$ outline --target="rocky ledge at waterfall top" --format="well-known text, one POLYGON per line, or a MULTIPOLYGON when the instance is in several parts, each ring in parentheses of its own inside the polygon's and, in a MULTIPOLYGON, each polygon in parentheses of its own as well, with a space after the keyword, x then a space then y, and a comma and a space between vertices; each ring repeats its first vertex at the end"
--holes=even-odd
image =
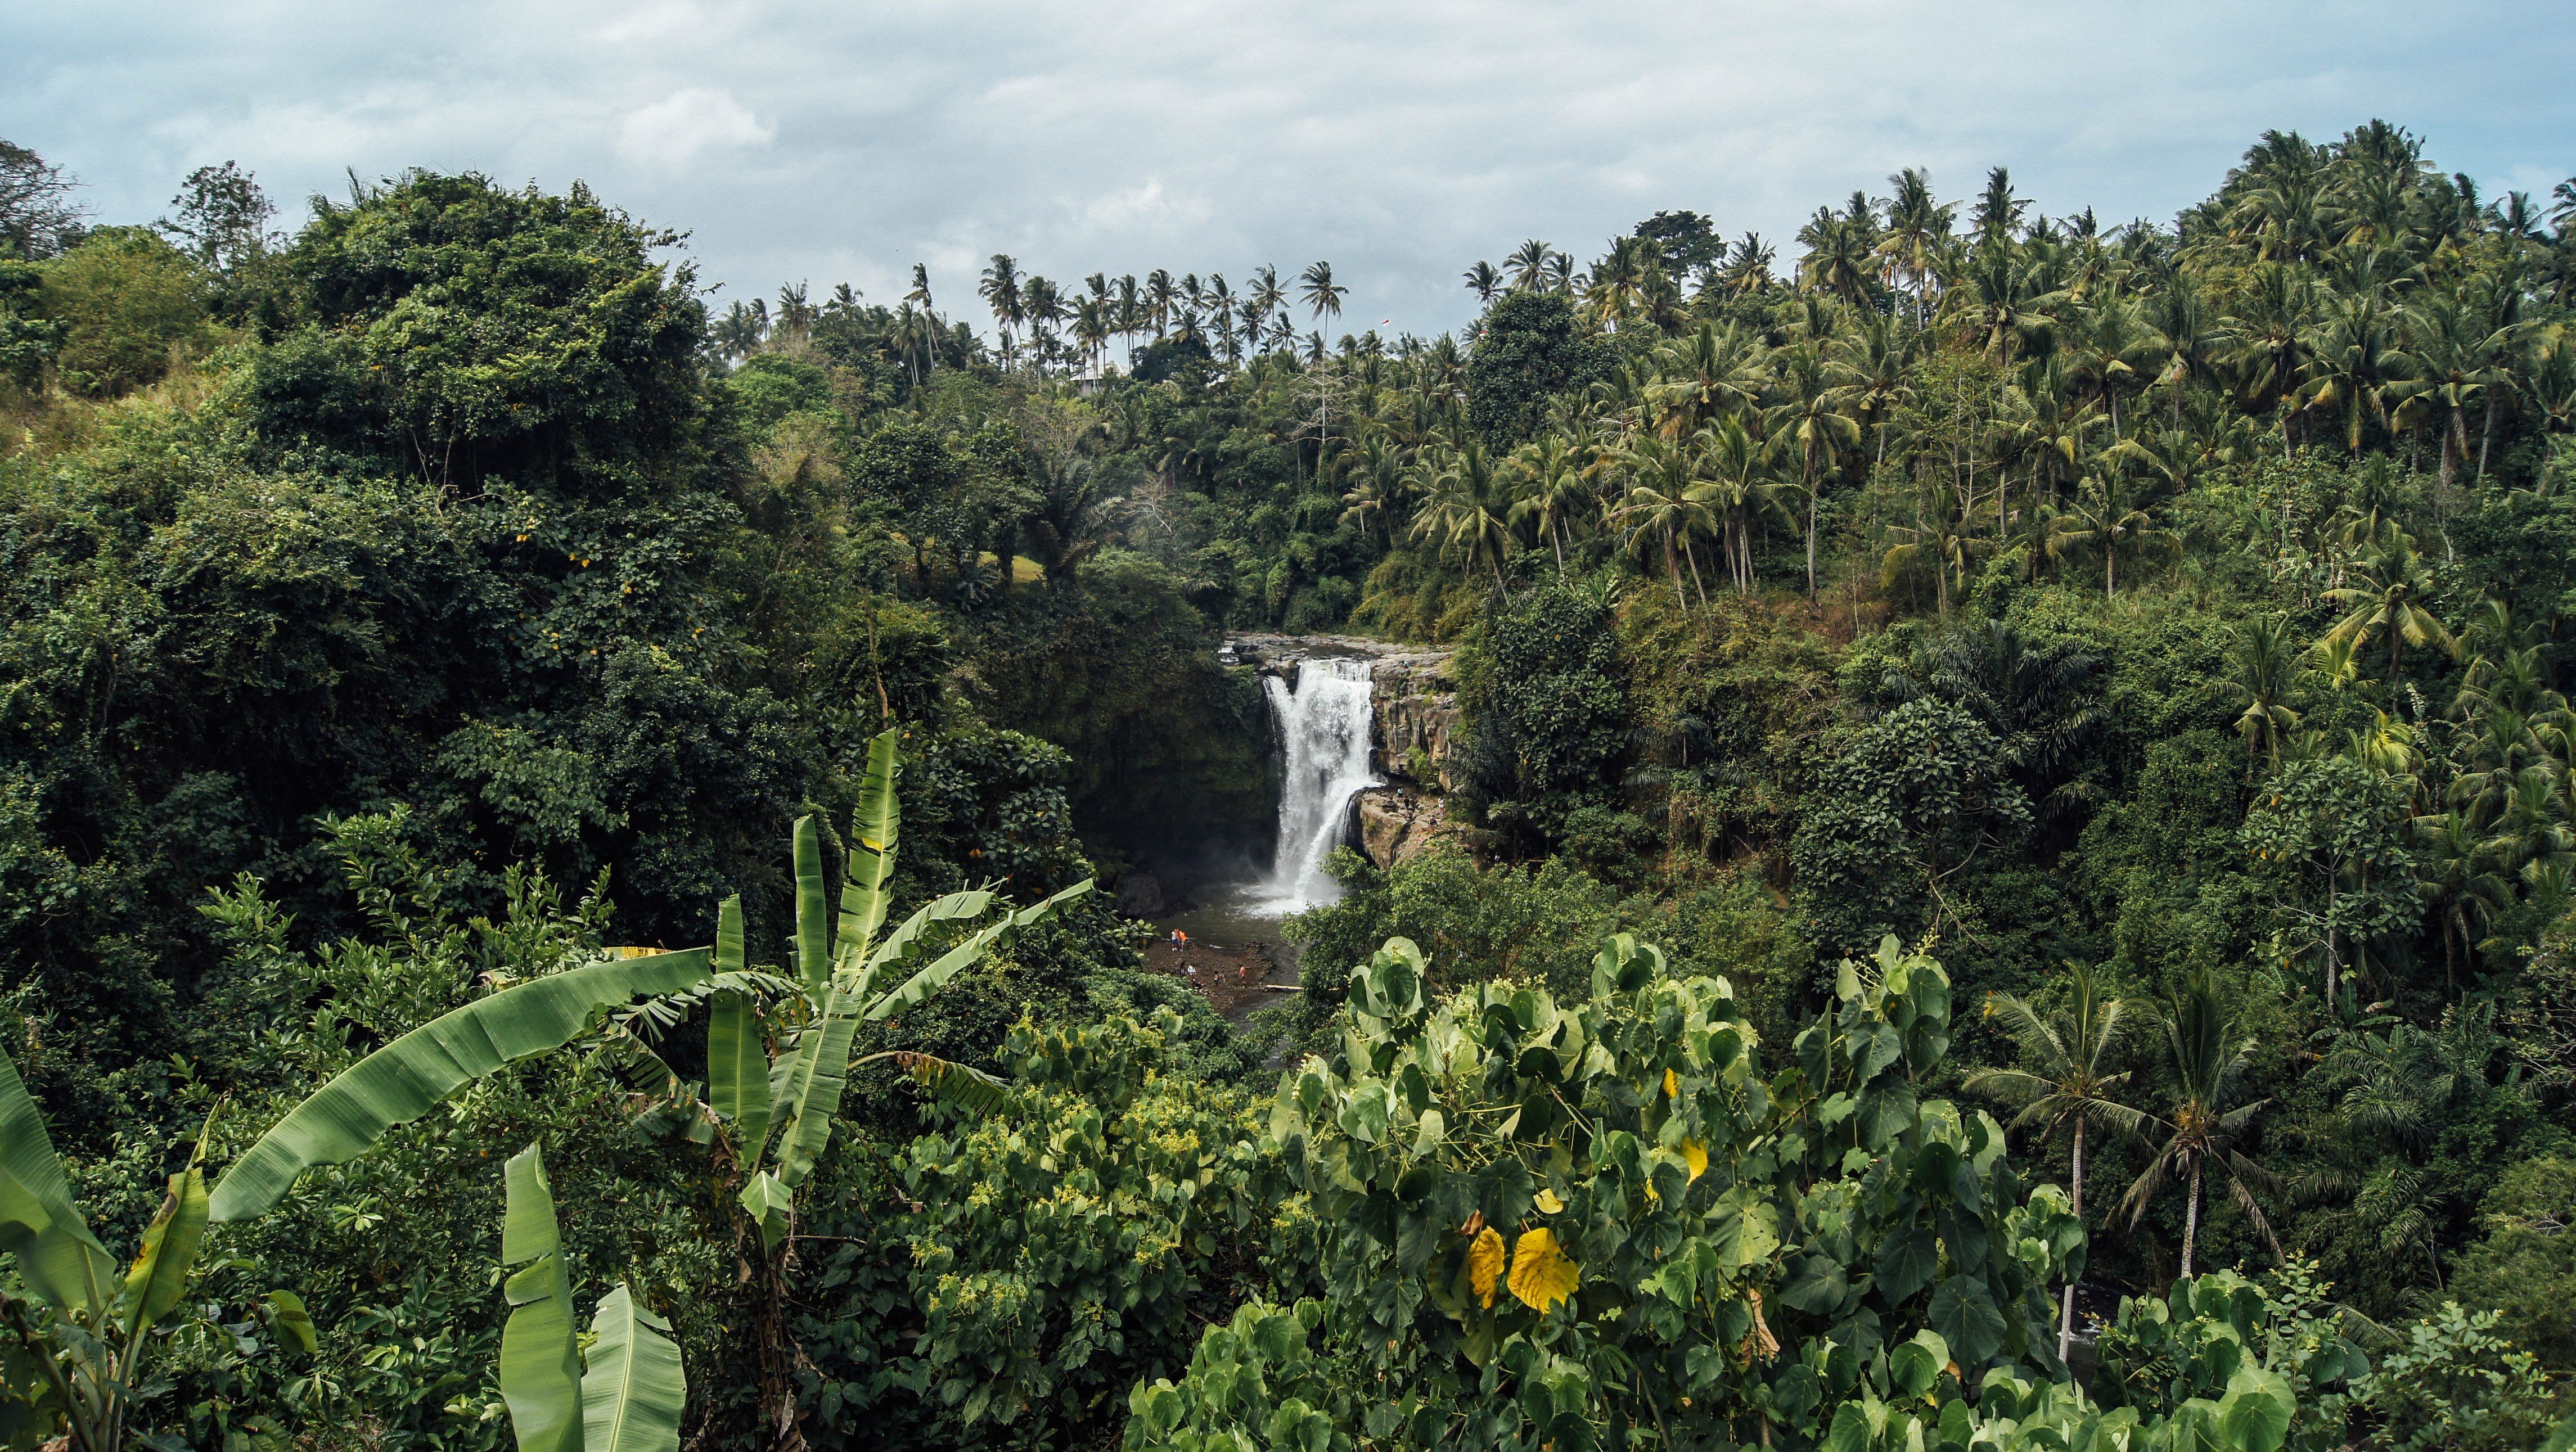
POLYGON ((1372 767, 1386 783, 1363 791, 1356 802, 1357 833, 1362 850, 1382 868, 1420 855, 1437 838, 1449 835, 1444 797, 1451 784, 1446 773, 1451 741, 1459 716, 1451 653, 1355 637, 1254 634, 1230 637, 1218 655, 1221 662, 1284 677, 1294 688, 1301 662, 1316 657, 1365 657, 1371 662, 1372 767))

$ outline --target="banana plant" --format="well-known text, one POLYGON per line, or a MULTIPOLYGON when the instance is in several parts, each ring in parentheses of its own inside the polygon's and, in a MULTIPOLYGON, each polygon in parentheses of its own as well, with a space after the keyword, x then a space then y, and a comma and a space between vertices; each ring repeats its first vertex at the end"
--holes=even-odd
MULTIPOLYGON (((997 1101, 999 1082, 966 1066, 910 1051, 890 1050, 851 1061, 851 1046, 859 1023, 886 1020, 924 1001, 1013 932, 1054 915, 1093 889, 1088 879, 1032 905, 993 914, 998 898, 985 887, 949 894, 921 907, 888 932, 898 833, 898 733, 888 730, 871 742, 835 921, 816 821, 809 815, 795 823, 792 846, 796 881, 793 980, 797 989, 784 1008, 789 1027, 773 1057, 761 1007, 749 992, 719 992, 710 1010, 709 1098, 744 1177, 738 1202, 759 1229, 765 1249, 775 1249, 790 1224, 793 1198, 828 1142, 851 1069, 892 1058, 942 1098, 974 1107, 997 1101)), ((744 973, 742 912, 738 896, 721 904, 713 967, 724 975, 744 973)))
POLYGON ((388 1130, 423 1116, 465 1085, 516 1061, 564 1046, 590 1028, 598 1011, 636 998, 686 992, 712 976, 708 948, 602 961, 520 983, 462 1006, 373 1051, 294 1107, 233 1163, 212 1191, 207 1214, 217 1223, 251 1219, 274 1208, 300 1175, 315 1167, 345 1163, 374 1146, 388 1130))
MULTIPOLYGON (((145 1230, 138 1255, 123 1273, 80 1216, 45 1126, 10 1056, 0 1050, 0 1249, 15 1258, 27 1297, 0 1291, 0 1318, 8 1336, 9 1385, 0 1401, 0 1433, 14 1444, 27 1433, 59 1436, 75 1452, 117 1452, 127 1444, 129 1414, 148 1386, 142 1373, 153 1332, 176 1312, 203 1245, 210 1199, 204 1172, 206 1133, 202 1132, 186 1168, 169 1178, 164 1202, 145 1230)), ((269 1320, 282 1339, 295 1341, 309 1355, 315 1348, 310 1320, 294 1295, 280 1291, 268 1297, 269 1320)))
POLYGON ((503 1266, 514 1267, 503 1286, 511 1310, 504 1326, 498 1377, 520 1452, 676 1452, 687 1389, 681 1354, 667 1323, 640 1304, 629 1286, 622 1282, 597 1302, 590 1327, 593 1339, 586 1372, 574 1325, 572 1296, 553 1199, 538 1145, 532 1144, 506 1162, 503 1266))

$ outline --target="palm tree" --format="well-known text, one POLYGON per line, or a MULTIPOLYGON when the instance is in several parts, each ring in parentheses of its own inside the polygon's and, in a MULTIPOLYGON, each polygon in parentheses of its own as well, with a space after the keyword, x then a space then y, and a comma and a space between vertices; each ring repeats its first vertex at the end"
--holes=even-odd
POLYGON ((1536 239, 1528 239, 1507 258, 1512 287, 1528 290, 1537 290, 1544 286, 1551 259, 1555 255, 1548 243, 1536 239))
POLYGON ((2219 361, 2233 343, 2233 335, 2203 302, 2197 282, 2188 274, 2175 273, 2145 302, 2145 319, 2151 332, 2149 351, 2155 370, 2152 382, 2167 389, 2171 410, 2170 423, 2179 428, 2183 395, 2190 386, 2216 383, 2219 361))
POLYGON ((2456 656, 2457 642, 2439 619, 2417 602, 2433 593, 2431 568, 2418 556, 2412 539, 2392 520, 2380 527, 2365 553, 2348 568, 2348 585, 2322 592, 2324 599, 2349 611, 2327 634, 2326 641, 2351 640, 2357 648, 2385 636, 2389 652, 2388 679, 2397 678, 2403 646, 2436 646, 2456 656))
POLYGON ((2100 550, 2105 566, 2105 599, 2112 599, 2116 590, 2116 560, 2124 550, 2175 547, 2178 538, 2155 524, 2153 515, 2119 470, 2088 476, 2079 487, 2077 500, 2053 522, 2048 544, 2052 557, 2073 550, 2100 550))
POLYGON ((2384 429, 2391 423, 2390 396, 2413 374, 2414 364, 2398 346, 2396 330, 2378 301, 2364 294, 2337 299, 2310 337, 2307 379, 2294 396, 2294 406, 2340 418, 2346 449, 2358 454, 2364 441, 2366 423, 2375 419, 2384 429))
POLYGON ((2186 979, 2160 1026, 2175 1082, 2169 1115, 2151 1120, 2169 1135, 2122 1200, 2132 1228, 2141 1222, 2157 1194, 2178 1179, 2187 1185, 2188 1200, 2180 1266, 2183 1279, 2192 1276, 2205 1175, 2214 1168, 2226 1180, 2231 1196, 2269 1244, 2273 1236, 2253 1190, 2276 1190, 2279 1180, 2236 1148, 2255 1114, 2270 1103, 2267 1098, 2239 1105, 2231 1102, 2250 1063, 2251 1038, 2237 1038, 2237 1023, 2224 1015, 2208 973, 2197 970, 2186 979))
POLYGON ((1708 533, 1715 522, 1709 491, 1699 475, 1699 461, 1692 445, 1646 436, 1616 456, 1633 481, 1617 515, 1630 523, 1627 535, 1632 545, 1659 542, 1678 604, 1687 610, 1689 602, 1681 590, 1681 564, 1688 559, 1693 584, 1703 606, 1707 601, 1692 545, 1693 535, 1708 533))
POLYGON ((1479 260, 1462 275, 1465 284, 1477 297, 1481 304, 1490 304, 1506 285, 1506 278, 1488 261, 1479 260))
POLYGON ((2253 754, 2263 751, 2277 768, 2284 732, 2298 728, 2303 715, 2286 703, 2294 691, 2299 671, 2299 650, 2291 643, 2288 617, 2257 618, 2239 634, 2227 660, 2226 674, 2214 686, 2242 708, 2235 725, 2249 747, 2249 779, 2253 754))
POLYGON ((1954 490, 1930 485, 1917 491, 1915 522, 1889 526, 1889 533, 1900 541, 1887 550, 1883 559, 1883 583, 1892 584, 1911 566, 1928 564, 1935 578, 1937 610, 1943 619, 1948 617, 1952 577, 1964 587, 1966 568, 1981 546, 1954 490))
POLYGON ((1656 359, 1656 379, 1645 390, 1647 400, 1661 416, 1659 431, 1667 438, 1686 437, 1728 412, 1748 407, 1755 401, 1766 376, 1761 367, 1762 349, 1758 337, 1740 336, 1735 326, 1703 322, 1691 336, 1665 348, 1656 359))
POLYGON ((1337 319, 1342 310, 1342 300, 1351 289, 1335 284, 1329 261, 1318 261, 1304 270, 1300 277, 1299 298, 1309 307, 1311 316, 1319 321, 1328 316, 1337 319))
POLYGON ((1699 435, 1706 484, 1702 490, 1719 519, 1731 575, 1739 594, 1749 594, 1753 587, 1752 539, 1760 522, 1767 518, 1792 518, 1779 501, 1774 464, 1776 447, 1735 417, 1724 417, 1699 435))
POLYGON ((1589 507, 1594 499, 1580 462, 1563 434, 1552 432, 1515 450, 1508 461, 1512 479, 1518 487, 1518 498, 1511 508, 1512 519, 1531 519, 1553 550, 1559 574, 1564 570, 1563 543, 1575 518, 1589 507))
POLYGON ((1887 229, 1877 248, 1885 260, 1887 280, 1892 289, 1901 276, 1913 294, 1916 326, 1920 327, 1929 311, 1928 286, 1940 246, 1950 235, 1958 204, 1936 204, 1926 171, 1909 167, 1888 178, 1893 192, 1887 203, 1887 229))
MULTIPOLYGON (((1986 1013, 2004 1015, 2006 1028, 2020 1046, 2026 1068, 1994 1068, 1973 1074, 1964 1082, 1969 1089, 1987 1088, 2024 1105, 2011 1127, 2043 1124, 2043 1142, 2063 1128, 2072 1132, 2071 1191, 2074 1212, 2080 1222, 2083 1215, 2087 1127, 2098 1123, 2125 1134, 2135 1134, 2146 1117, 2112 1097, 2130 1078, 2128 1071, 2109 1072, 2112 1055, 2126 1029, 2126 1000, 2101 998, 2089 967, 2069 960, 2073 998, 2066 1012, 2045 1019, 2028 1003, 2014 994, 1990 994, 1986 1013)), ((2062 1362, 2070 1352, 2073 1333, 2075 1286, 2072 1279, 2063 1287, 2058 1355, 2062 1362)))
POLYGON ((1414 539, 1433 542, 1444 558, 1457 553, 1467 569, 1488 565, 1497 586, 1502 584, 1500 565, 1512 542, 1509 492, 1494 459, 1481 443, 1471 440, 1453 451, 1433 474, 1429 497, 1410 531, 1414 539))
POLYGON ((1768 412, 1766 422, 1775 435, 1795 444, 1800 464, 1799 485, 1806 497, 1805 541, 1809 596, 1813 600, 1817 587, 1817 527, 1820 498, 1825 479, 1841 449, 1857 445, 1860 435, 1859 425, 1840 410, 1836 393, 1816 343, 1810 340, 1781 350, 1775 357, 1784 398, 1768 412))
POLYGON ((1832 339, 1827 367, 1833 386, 1829 397, 1834 406, 1877 436, 1877 463, 1884 463, 1889 422, 1896 409, 1916 396, 1909 376, 1924 334, 1904 330, 1894 317, 1867 314, 1852 333, 1832 339))
POLYGON ((1014 260, 1009 255, 996 253, 983 273, 978 291, 991 308, 1002 336, 1006 368, 1013 349, 1014 332, 1024 320, 1020 276, 1014 260))

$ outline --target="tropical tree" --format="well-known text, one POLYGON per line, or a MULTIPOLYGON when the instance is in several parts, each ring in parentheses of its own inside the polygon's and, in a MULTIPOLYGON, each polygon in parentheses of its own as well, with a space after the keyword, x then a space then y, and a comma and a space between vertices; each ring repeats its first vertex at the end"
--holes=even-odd
POLYGON ((1681 590, 1681 562, 1688 560, 1694 588, 1704 606, 1706 598, 1692 543, 1694 536, 1711 533, 1716 523, 1710 491, 1700 473, 1697 440, 1678 443, 1647 436, 1617 456, 1631 483, 1615 515, 1627 524, 1626 536, 1634 547, 1659 543, 1678 604, 1687 609, 1689 602, 1681 590))
MULTIPOLYGON (((129 1271, 107 1252, 79 1213, 44 1122, 8 1053, 0 1050, 0 1246, 16 1263, 20 1285, 0 1291, 0 1320, 10 1335, 7 1399, 0 1412, 13 1413, 12 1437, 62 1435, 46 1445, 84 1452, 121 1452, 131 1440, 164 1445, 129 1425, 137 1403, 153 1390, 143 1368, 174 1315, 187 1311, 184 1293, 203 1249, 209 1198, 203 1166, 207 1135, 202 1133, 185 1168, 168 1179, 165 1199, 148 1225, 129 1271)), ((263 1307, 281 1342, 294 1341, 309 1354, 316 1347, 312 1322, 294 1293, 277 1290, 263 1307)))
POLYGON ((1530 520, 1552 549, 1559 572, 1564 570, 1564 543, 1574 525, 1595 502, 1591 484, 1575 451, 1570 448, 1563 433, 1552 432, 1513 451, 1508 464, 1517 497, 1512 507, 1513 520, 1530 520))
POLYGON ((2188 1197, 2179 1271, 2184 1280, 2193 1275, 2205 1176, 2214 1171, 2225 1180, 2230 1196, 2269 1244, 2272 1231, 2254 1191, 2277 1191, 2279 1179, 2237 1148, 2253 1119, 2270 1101, 2234 1102, 2250 1062, 2251 1039, 2239 1037, 2236 1022, 2223 1011, 2215 986, 2206 971, 2195 971, 2181 984, 2160 1024, 2173 1085, 2166 1115, 2146 1120, 2165 1132, 2166 1139, 2121 1202, 2133 1227, 2142 1222, 2157 1196, 2171 1184, 2183 1183, 2188 1197))
MULTIPOLYGON (((776 1253, 793 1232, 793 1198, 827 1144, 850 1071, 875 1059, 905 1057, 934 1092, 969 1103, 990 1101, 991 1085, 970 1068, 891 1049, 853 1062, 850 1045, 861 1022, 881 1022, 920 1004, 1015 931, 1049 917, 1092 889, 1087 879, 1029 907, 995 912, 996 894, 979 888, 933 899, 888 932, 898 821, 895 787, 901 732, 890 728, 872 740, 856 810, 836 923, 815 819, 803 816, 794 827, 795 924, 792 975, 753 974, 744 963, 741 900, 729 897, 719 908, 717 943, 709 948, 620 958, 517 984, 461 1007, 377 1049, 298 1104, 235 1161, 206 1200, 208 1218, 219 1223, 265 1214, 309 1169, 346 1162, 369 1149, 390 1129, 425 1115, 459 1089, 515 1061, 565 1045, 591 1028, 597 1009, 647 995, 705 1000, 709 1011, 707 1105, 739 1190, 735 1200, 762 1247, 767 1312, 755 1338, 762 1361, 764 1415, 780 1426, 792 1421, 794 1342, 783 1317, 784 1272, 776 1253)), ((658 1066, 657 1082, 680 1083, 667 1066, 658 1066)), ((649 1057, 651 1050, 629 1043, 626 1053, 649 1057)))
POLYGON ((2079 486, 2076 499, 2053 521, 2047 545, 2052 557, 2079 551, 2098 551, 2104 564, 2106 601, 2116 592, 2116 565, 2120 554, 2146 550, 2179 548, 2179 538, 2158 526, 2154 515, 2123 472, 2114 468, 2086 477, 2079 486))
POLYGON ((1517 288, 1535 290, 1545 286, 1549 265, 1556 252, 1546 242, 1536 239, 1528 239, 1518 246, 1507 260, 1511 285, 1517 288))
MULTIPOLYGON (((1985 1088, 2023 1106, 2010 1127, 2043 1126, 2043 1140, 2065 1129, 2071 1135, 2071 1213, 2082 1219, 2087 1128, 2098 1124, 2124 1134, 2134 1134, 2146 1117, 2113 1096, 2129 1082, 2130 1072, 2110 1067, 2129 1024, 2126 1000, 2102 997, 2089 967, 2069 961, 2071 1001, 2062 1013, 2045 1016, 2018 995, 1996 994, 1989 996, 1986 1013, 2004 1017, 2006 1029, 2019 1045, 2025 1067, 1985 1069, 1969 1076, 1964 1085, 1971 1089, 1985 1088)), ((2071 1280, 2061 1290, 2058 1353, 2061 1361, 2070 1354, 2074 1329, 2075 1287, 2071 1280)))
POLYGON ((2288 617, 2256 617, 2238 632, 2226 659, 2226 672, 2212 687, 2241 709, 2234 725, 2249 747, 2249 779, 2253 755, 2262 754, 2277 768, 2284 734, 2299 727, 2303 715, 2290 705, 2300 674, 2300 651, 2292 642, 2288 617))
POLYGON ((1465 284, 1481 303, 1489 303, 1505 288, 1507 280, 1490 262, 1479 260, 1462 275, 1465 284))
POLYGON ((1498 587, 1502 581, 1500 566, 1512 543, 1510 488, 1503 469, 1480 441, 1470 440, 1453 450, 1432 470, 1427 498, 1412 527, 1412 538, 1432 542, 1443 557, 1457 557, 1469 571, 1482 564, 1490 570, 1498 587))
POLYGON ((2403 647, 2436 647, 2456 656, 2459 646, 2447 628, 2422 602, 2435 592, 2431 568, 2417 553, 2413 539, 2393 521, 2388 521, 2372 536, 2360 557, 2347 568, 2347 584, 2325 591, 2323 599, 2348 611, 2326 635, 2326 641, 2350 641, 2358 648, 2384 638, 2388 652, 2388 678, 2394 681, 2402 663, 2403 647))
POLYGON ((1821 494, 1840 451, 1858 444, 1861 426, 1842 409, 1818 345, 1813 340, 1788 347, 1775 356, 1781 400, 1766 411, 1766 427, 1795 450, 1800 468, 1797 484, 1805 499, 1806 569, 1810 599, 1816 594, 1818 518, 1821 494))
POLYGON ((983 273, 977 290, 990 307, 1001 335, 1006 364, 1013 350, 1015 333, 1026 319, 1023 304, 1021 275, 1013 258, 1006 254, 996 253, 983 273))
POLYGON ((501 1265, 514 1268, 503 1285, 511 1310, 503 1329, 498 1376, 519 1452, 677 1452, 687 1389, 682 1357, 668 1323, 640 1304, 631 1286, 621 1283, 596 1303, 586 1372, 552 1192, 538 1146, 533 1143, 506 1163, 501 1265))

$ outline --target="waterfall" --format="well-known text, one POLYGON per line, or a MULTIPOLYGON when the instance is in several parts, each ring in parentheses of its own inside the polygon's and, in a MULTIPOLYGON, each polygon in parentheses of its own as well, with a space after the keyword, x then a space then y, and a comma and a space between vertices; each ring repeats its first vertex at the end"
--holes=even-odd
POLYGON ((1350 804, 1357 792, 1378 782, 1370 767, 1372 719, 1371 667, 1367 659, 1309 658, 1300 663, 1295 687, 1275 675, 1262 680, 1284 746, 1285 769, 1274 863, 1268 878, 1255 888, 1265 909, 1284 914, 1337 899, 1340 887, 1324 872, 1324 860, 1342 841, 1350 804))

